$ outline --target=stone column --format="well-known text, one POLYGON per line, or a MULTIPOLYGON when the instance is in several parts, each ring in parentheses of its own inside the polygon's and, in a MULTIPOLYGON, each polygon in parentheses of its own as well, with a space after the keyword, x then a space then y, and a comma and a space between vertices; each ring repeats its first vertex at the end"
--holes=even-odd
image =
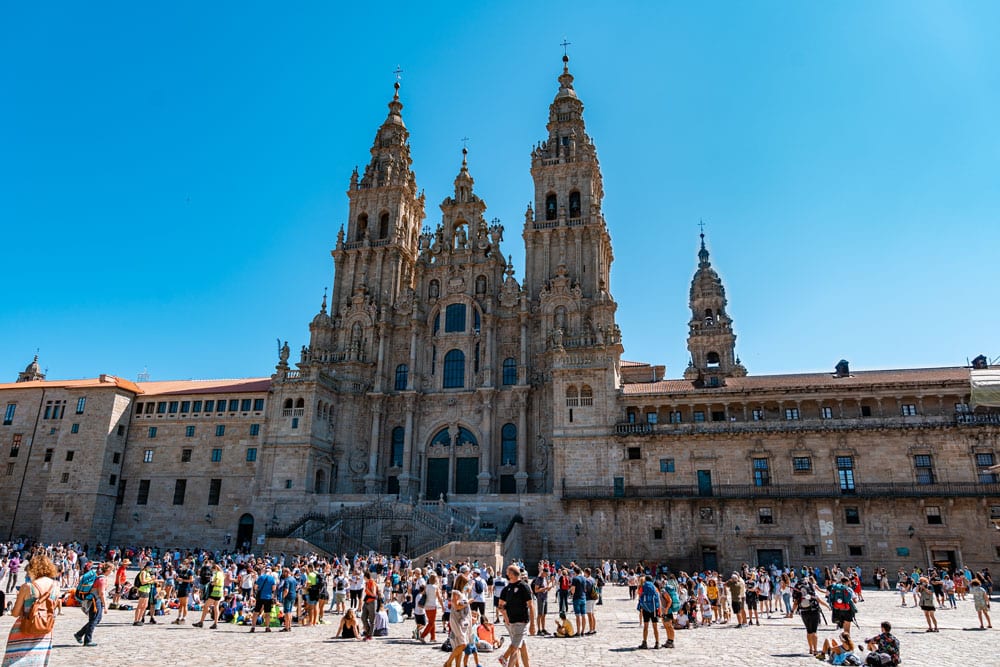
MULTIPOLYGON (((407 384, 406 389, 411 390, 415 389, 416 362, 418 341, 417 324, 415 317, 411 319, 411 335, 408 366, 407 384)), ((416 306, 413 311, 416 312, 416 306)))
POLYGON ((449 450, 448 487, 448 496, 450 500, 455 492, 456 460, 456 451, 458 444, 459 427, 453 423, 449 429, 449 439, 450 445, 449 450))
POLYGON ((365 489, 367 494, 379 493, 381 478, 377 471, 378 457, 378 452, 381 437, 380 430, 383 408, 383 396, 376 394, 372 394, 372 413, 371 436, 369 448, 369 457, 368 472, 365 477, 365 489))
POLYGON ((518 471, 515 475, 516 486, 518 495, 526 493, 527 482, 528 478, 527 467, 527 397, 526 390, 518 393, 516 399, 516 404, 518 409, 517 460, 518 471))
POLYGON ((413 483, 420 480, 412 474, 413 466, 414 412, 416 397, 413 393, 405 396, 405 425, 403 459, 403 467, 399 478, 400 494, 400 499, 412 500, 416 494, 413 483))
POLYGON ((493 460, 492 451, 492 438, 495 428, 493 422, 492 404, 493 400, 493 390, 481 391, 482 405, 481 429, 482 435, 479 445, 480 450, 478 482, 480 495, 489 493, 489 488, 492 477, 493 460))

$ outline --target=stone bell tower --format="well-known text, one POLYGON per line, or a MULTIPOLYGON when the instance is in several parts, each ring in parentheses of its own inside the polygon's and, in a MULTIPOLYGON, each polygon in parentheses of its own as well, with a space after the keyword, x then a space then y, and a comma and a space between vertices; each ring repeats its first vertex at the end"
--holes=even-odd
POLYGON ((700 381, 705 387, 724 386, 726 377, 743 377, 748 373, 735 354, 736 337, 732 327, 732 320, 726 311, 727 300, 721 279, 710 263, 708 251, 705 244, 705 235, 701 233, 701 246, 698 254, 699 263, 691 284, 689 301, 692 315, 689 325, 688 349, 691 354, 691 360, 684 374, 685 379, 700 381))

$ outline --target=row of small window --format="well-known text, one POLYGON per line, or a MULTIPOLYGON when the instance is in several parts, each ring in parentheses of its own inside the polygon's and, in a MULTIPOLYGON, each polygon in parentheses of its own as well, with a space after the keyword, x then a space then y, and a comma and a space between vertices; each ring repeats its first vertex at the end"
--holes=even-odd
MULTIPOLYGON (((260 432, 260 424, 255 423, 249 425, 249 436, 258 436, 260 432)), ((185 426, 185 437, 194 437, 196 430, 196 426, 192 425, 185 426)), ((226 425, 216 425, 215 430, 215 436, 220 437, 224 436, 226 432, 226 425)), ((152 426, 147 428, 148 438, 156 438, 158 434, 158 427, 152 426)))
MULTIPOLYGON (((257 459, 257 447, 251 447, 246 449, 245 461, 254 463, 257 459)), ((211 462, 222 462, 223 448, 212 448, 210 456, 211 462)), ((193 450, 189 448, 181 449, 181 456, 180 461, 183 463, 191 462, 193 450)), ((154 459, 154 449, 145 449, 143 455, 143 463, 152 463, 154 459)))
POLYGON ((166 414, 211 413, 264 411, 265 399, 261 398, 253 399, 246 398, 244 399, 230 399, 182 401, 137 402, 135 408, 135 414, 166 414))
MULTIPOLYGON (((992 453, 975 453, 975 460, 978 481, 985 484, 1000 482, 1000 476, 992 470, 996 456, 992 453)), ((933 464, 933 456, 929 454, 918 454, 913 458, 917 484, 935 484, 936 480, 933 464)), ((838 456, 836 460, 839 481, 842 489, 849 490, 854 488, 854 461, 852 456, 838 456)), ((753 458, 752 463, 754 485, 759 487, 771 485, 769 458, 753 458)), ((811 456, 793 456, 792 467, 794 473, 811 473, 813 469, 811 456)), ((675 461, 672 457, 659 459, 661 473, 675 473, 675 461)), ((632 460, 641 460, 641 447, 629 447, 627 453, 627 459, 632 460)))
MULTIPOLYGON (((187 479, 175 479, 172 505, 184 505, 187 491, 187 479)), ((207 505, 212 506, 219 505, 222 483, 222 479, 210 479, 207 505)), ((136 500, 136 505, 148 505, 151 482, 146 479, 140 480, 136 500)), ((124 505, 127 485, 127 480, 121 479, 118 483, 116 505, 124 505)))
MULTIPOLYGON (((464 386, 464 376, 465 356, 462 351, 455 349, 445 354, 444 367, 444 388, 460 388, 464 386)), ((517 361, 513 358, 506 358, 502 363, 502 384, 508 386, 517 384, 517 361)), ((399 364, 395 370, 394 390, 399 391, 405 391, 408 386, 408 364, 399 364)), ((436 347, 432 351, 432 360, 431 373, 433 376, 437 356, 436 347)), ((478 345, 477 343, 474 372, 478 372, 478 345)))
MULTIPOLYGON (((65 412, 66 400, 53 400, 46 401, 42 417, 43 420, 61 419, 65 412)), ((17 403, 8 403, 5 408, 3 420, 3 425, 11 425, 16 413, 17 403)), ((87 397, 80 397, 77 401, 76 414, 83 414, 86 406, 87 397)))

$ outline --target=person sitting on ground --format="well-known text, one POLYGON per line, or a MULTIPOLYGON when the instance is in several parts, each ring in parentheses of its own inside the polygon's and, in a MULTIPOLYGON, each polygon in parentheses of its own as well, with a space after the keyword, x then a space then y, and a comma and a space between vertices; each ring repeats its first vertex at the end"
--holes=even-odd
POLYGON ((829 658, 832 664, 837 665, 844 665, 849 655, 852 655, 856 647, 847 631, 840 633, 840 643, 835 639, 826 639, 820 652, 815 655, 820 661, 829 658))
POLYGON ((359 641, 361 640, 362 633, 360 629, 353 609, 349 608, 342 618, 334 639, 353 639, 359 641))
POLYGON ((866 665, 874 667, 881 667, 887 665, 897 665, 901 662, 899 641, 891 633, 891 623, 884 620, 881 624, 882 632, 877 636, 867 639, 865 643, 870 652, 866 659, 866 665))
POLYGON ((501 647, 504 641, 503 637, 497 638, 496 634, 495 625, 489 622, 487 617, 483 617, 480 621, 479 625, 476 629, 477 645, 479 652, 491 652, 501 647))
POLYGON ((568 620, 565 612, 559 612, 559 617, 555 634, 556 637, 574 637, 576 634, 572 624, 568 620))

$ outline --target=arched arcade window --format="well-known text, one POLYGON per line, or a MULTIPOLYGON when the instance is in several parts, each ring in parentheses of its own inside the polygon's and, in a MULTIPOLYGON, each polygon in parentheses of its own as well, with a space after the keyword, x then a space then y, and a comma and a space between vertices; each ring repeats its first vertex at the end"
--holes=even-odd
POLYGON ((502 385, 515 385, 517 382, 517 361, 513 358, 506 358, 502 363, 502 385))
POLYGON ((554 193, 550 193, 546 196, 545 207, 545 219, 548 221, 552 221, 557 219, 558 211, 557 198, 554 193))
POLYGON ((444 357, 443 380, 443 388, 460 388, 464 387, 464 371, 465 357, 463 351, 456 349, 448 351, 444 357))
POLYGON ((362 213, 357 217, 356 234, 356 241, 362 241, 366 237, 368 228, 368 216, 366 213, 362 213))
POLYGON ((403 457, 405 429, 402 427, 395 427, 391 433, 390 467, 403 467, 403 457))
POLYGON ((501 465, 517 465, 517 429, 514 424, 508 423, 503 426, 501 432, 501 465))
POLYGON ((402 391, 406 390, 408 382, 408 366, 405 364, 399 364, 395 370, 395 376, 394 389, 397 391, 402 391))
POLYGON ((379 223, 378 236, 379 239, 383 239, 388 238, 389 234, 389 226, 390 218, 389 213, 385 212, 380 215, 379 223))
POLYGON ((579 191, 573 190, 569 196, 569 218, 580 218, 582 213, 581 208, 581 196, 579 191))

